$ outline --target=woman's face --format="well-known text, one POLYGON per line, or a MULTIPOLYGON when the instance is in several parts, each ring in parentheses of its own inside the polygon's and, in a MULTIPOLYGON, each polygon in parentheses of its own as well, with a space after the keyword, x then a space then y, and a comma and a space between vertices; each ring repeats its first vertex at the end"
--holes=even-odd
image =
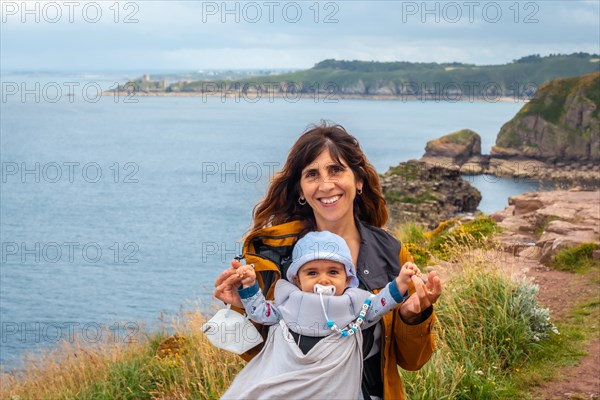
POLYGON ((302 171, 300 182, 301 190, 300 197, 305 199, 314 212, 318 229, 324 229, 346 223, 354 223, 353 208, 353 203, 357 190, 362 190, 363 181, 357 182, 355 175, 345 160, 341 159, 342 165, 338 164, 331 156, 329 150, 325 148, 313 162, 305 167, 302 171))

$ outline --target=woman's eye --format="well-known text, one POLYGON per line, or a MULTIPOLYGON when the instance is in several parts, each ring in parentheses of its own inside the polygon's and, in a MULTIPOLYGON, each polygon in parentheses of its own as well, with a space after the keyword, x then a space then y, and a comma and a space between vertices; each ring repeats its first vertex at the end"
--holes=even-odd
POLYGON ((331 173, 334 174, 338 174, 342 172, 343 170, 342 168, 338 166, 335 166, 331 168, 331 173))

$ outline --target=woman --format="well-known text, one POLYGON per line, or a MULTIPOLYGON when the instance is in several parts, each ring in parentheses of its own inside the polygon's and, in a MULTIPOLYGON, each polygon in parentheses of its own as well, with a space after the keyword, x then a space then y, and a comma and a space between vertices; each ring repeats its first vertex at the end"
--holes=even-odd
MULTIPOLYGON (((364 154, 357 140, 340 126, 321 125, 304 133, 293 146, 282 170, 269 185, 265 198, 255 207, 253 225, 246 239, 255 238, 266 230, 283 226, 298 226, 303 232, 327 230, 341 236, 349 246, 361 288, 377 292, 399 273, 401 265, 410 260, 410 255, 397 240, 382 229, 389 220, 377 173, 364 154)), ((420 278, 413 277, 414 292, 403 305, 383 318, 382 322, 363 332, 363 344, 364 364, 362 390, 364 398, 405 399, 403 385, 396 366, 409 370, 418 370, 431 356, 434 347, 430 328, 434 319, 432 306, 442 293, 441 279, 431 272, 426 285, 420 278)), ((241 307, 234 271, 242 264, 234 260, 231 267, 220 275, 216 282, 215 297, 227 303, 241 307)), ((272 293, 272 282, 262 280, 260 286, 266 286, 267 299, 272 293)), ((286 265, 282 262, 277 266, 285 277, 286 265)), ((315 344, 304 341, 304 346, 310 347, 315 344)))

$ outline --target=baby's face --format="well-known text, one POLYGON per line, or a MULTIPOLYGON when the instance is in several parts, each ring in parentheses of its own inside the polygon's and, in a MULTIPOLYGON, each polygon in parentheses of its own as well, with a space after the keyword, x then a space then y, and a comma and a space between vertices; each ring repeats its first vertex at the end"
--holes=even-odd
POLYGON ((305 264, 300 268, 296 277, 296 283, 303 292, 313 292, 313 288, 316 284, 320 284, 326 286, 332 285, 336 287, 335 296, 342 295, 350 280, 346 273, 345 268, 343 264, 335 261, 321 259, 310 261, 305 264))

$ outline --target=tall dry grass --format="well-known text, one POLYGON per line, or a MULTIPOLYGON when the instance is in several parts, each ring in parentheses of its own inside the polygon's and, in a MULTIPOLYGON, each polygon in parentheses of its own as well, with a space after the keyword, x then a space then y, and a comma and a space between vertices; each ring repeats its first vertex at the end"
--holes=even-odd
POLYGON ((1 399, 216 399, 227 388, 229 383, 245 363, 239 357, 213 347, 201 332, 201 327, 206 319, 198 309, 180 315, 157 333, 145 333, 137 341, 125 344, 106 341, 95 345, 79 341, 71 343, 64 342, 56 348, 28 358, 23 369, 18 372, 1 375, 0 395, 1 399), (167 331, 182 339, 175 346, 157 349, 168 338, 167 331))
MULTIPOLYGON (((432 358, 419 372, 402 371, 408 399, 483 399, 518 398, 520 393, 511 379, 511 374, 526 365, 530 353, 542 345, 553 329, 546 310, 538 306, 536 287, 518 277, 506 273, 506 259, 480 238, 468 238, 471 232, 460 230, 457 235, 448 235, 443 248, 444 260, 438 268, 445 279, 445 291, 436 304, 436 323, 437 349, 432 358)), ((19 373, 2 376, 0 396, 5 399, 217 399, 245 363, 239 357, 213 347, 200 330, 206 318, 197 309, 179 315, 155 333, 147 333, 136 342, 127 344, 105 343, 94 346, 84 343, 66 343, 31 362, 19 373)), ((426 236, 414 225, 408 232, 415 239, 423 240, 426 236)))
POLYGON ((530 355, 540 349, 550 336, 558 333, 550 321, 548 309, 539 306, 537 302, 537 287, 519 274, 513 274, 505 253, 492 248, 481 249, 475 240, 470 241, 463 238, 459 241, 449 237, 443 254, 453 262, 442 263, 445 285, 443 294, 436 304, 437 323, 435 327, 437 349, 432 358, 422 369, 416 372, 402 371, 408 399, 438 400, 445 399, 504 399, 521 398, 522 392, 510 375, 526 366, 530 355))

